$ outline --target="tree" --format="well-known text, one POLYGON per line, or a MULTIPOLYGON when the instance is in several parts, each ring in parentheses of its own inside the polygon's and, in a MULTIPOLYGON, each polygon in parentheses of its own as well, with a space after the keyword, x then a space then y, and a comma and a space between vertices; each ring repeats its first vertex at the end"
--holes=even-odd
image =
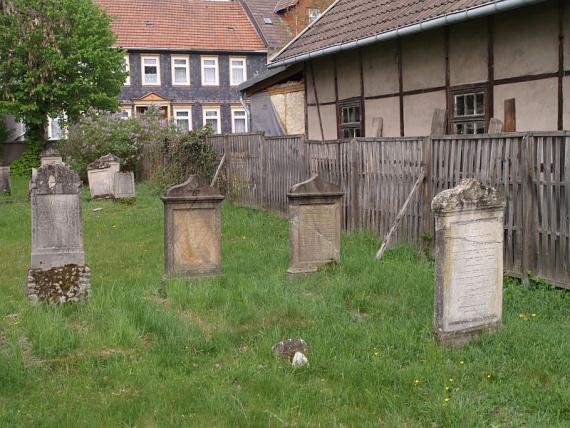
POLYGON ((101 8, 89 0, 0 0, 0 112, 11 114, 25 123, 29 139, 43 141, 48 118, 65 115, 71 121, 77 120, 83 112, 93 108, 115 111, 118 107, 118 95, 126 77, 123 51, 113 48, 115 39, 110 26, 110 19, 101 8))

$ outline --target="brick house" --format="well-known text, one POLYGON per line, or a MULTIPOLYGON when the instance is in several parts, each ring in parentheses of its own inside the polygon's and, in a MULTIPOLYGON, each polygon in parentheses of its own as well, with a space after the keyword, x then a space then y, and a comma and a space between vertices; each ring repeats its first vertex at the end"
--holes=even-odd
POLYGON ((209 122, 216 133, 246 132, 250 130, 245 101, 241 99, 236 87, 242 82, 264 70, 267 56, 267 47, 238 1, 174 0, 165 1, 147 0, 96 0, 114 20, 112 26, 117 38, 116 46, 128 51, 124 61, 130 74, 119 96, 121 111, 125 117, 135 116, 145 112, 151 106, 158 108, 166 120, 173 120, 181 129, 196 129, 209 122))

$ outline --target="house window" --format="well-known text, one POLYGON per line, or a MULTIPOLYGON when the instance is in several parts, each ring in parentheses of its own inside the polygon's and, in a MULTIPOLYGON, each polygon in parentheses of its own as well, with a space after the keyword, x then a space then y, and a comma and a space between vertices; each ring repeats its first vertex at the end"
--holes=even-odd
POLYGON ((67 127, 63 126, 63 122, 66 120, 66 116, 62 115, 55 118, 48 117, 48 140, 59 140, 67 138, 67 127))
POLYGON ((131 84, 130 75, 130 67, 129 56, 127 53, 124 57, 124 63, 125 61, 124 70, 126 71, 127 75, 126 80, 125 78, 124 86, 128 86, 131 84))
POLYGON ((485 133, 485 115, 486 95, 484 86, 464 88, 453 89, 450 94, 452 98, 452 104, 453 108, 450 123, 451 132, 454 134, 466 135, 471 134, 481 134, 485 133))
POLYGON ((160 85, 160 62, 158 56, 141 56, 142 64, 142 79, 143 85, 160 85))
POLYGON ((192 130, 192 116, 190 108, 174 108, 174 121, 175 125, 180 131, 184 132, 188 132, 192 130))
POLYGON ((232 113, 232 133, 244 133, 248 132, 247 116, 246 111, 242 108, 232 108, 231 115, 232 113))
POLYGON ((190 85, 190 80, 189 57, 187 56, 172 56, 171 60, 172 76, 172 85, 190 85))
POLYGON ((236 86, 242 83, 247 80, 246 73, 246 58, 230 58, 230 86, 236 86))
POLYGON ((309 8, 308 11, 308 16, 309 24, 310 24, 316 20, 320 15, 321 13, 320 9, 314 8, 309 8))
POLYGON ((210 125, 214 132, 214 133, 221 134, 220 108, 219 107, 203 107, 203 126, 210 125))
POLYGON ((215 86, 219 85, 218 59, 217 57, 201 57, 201 63, 202 85, 205 86, 215 86))
POLYGON ((355 100, 351 101, 343 102, 339 104, 339 122, 340 138, 346 139, 351 138, 360 137, 362 136, 361 117, 361 104, 360 100, 355 100))

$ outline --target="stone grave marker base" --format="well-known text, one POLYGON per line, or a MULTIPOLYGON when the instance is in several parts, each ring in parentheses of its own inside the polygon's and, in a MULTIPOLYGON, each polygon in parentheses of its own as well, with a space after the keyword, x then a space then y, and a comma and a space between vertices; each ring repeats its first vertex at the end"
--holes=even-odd
POLYGON ((43 302, 56 304, 60 304, 70 302, 80 302, 88 299, 90 292, 90 269, 86 266, 80 266, 72 264, 68 264, 62 267, 55 267, 46 270, 38 268, 30 268, 28 271, 27 294, 30 302, 43 302))

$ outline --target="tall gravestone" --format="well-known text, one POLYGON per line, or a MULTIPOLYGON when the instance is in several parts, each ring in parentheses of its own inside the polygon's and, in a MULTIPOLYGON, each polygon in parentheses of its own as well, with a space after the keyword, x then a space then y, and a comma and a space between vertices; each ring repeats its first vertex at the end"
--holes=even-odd
POLYGON ((290 251, 290 266, 288 272, 291 275, 315 272, 322 266, 340 261, 341 217, 343 191, 336 185, 325 181, 315 175, 308 180, 293 186, 287 194, 288 198, 290 251))
POLYGON ((76 173, 61 163, 43 165, 38 169, 30 185, 32 214, 32 243, 31 266, 28 272, 27 294, 30 301, 44 301, 52 303, 62 303, 82 300, 88 297, 90 292, 90 270, 85 264, 83 247, 81 201, 80 195, 81 181, 76 173))
POLYGON ((185 276, 190 277, 209 276, 219 274, 221 270, 221 216, 220 205, 224 197, 218 190, 206 185, 200 185, 197 176, 192 176, 185 182, 168 189, 165 196, 161 198, 164 204, 164 227, 165 267, 167 276, 185 276))
POLYGON ((462 344, 484 332, 494 331, 500 326, 502 315, 503 267, 503 217, 505 200, 495 189, 485 186, 473 179, 465 179, 456 187, 439 193, 432 201, 432 209, 435 215, 436 245, 436 268, 434 334, 440 342, 452 344, 462 344))
POLYGON ((0 194, 6 194, 11 192, 10 168, 10 166, 0 166, 0 194))
POLYGON ((87 169, 90 192, 92 199, 103 198, 113 198, 115 173, 118 173, 120 168, 120 159, 110 153, 89 164, 87 169))

